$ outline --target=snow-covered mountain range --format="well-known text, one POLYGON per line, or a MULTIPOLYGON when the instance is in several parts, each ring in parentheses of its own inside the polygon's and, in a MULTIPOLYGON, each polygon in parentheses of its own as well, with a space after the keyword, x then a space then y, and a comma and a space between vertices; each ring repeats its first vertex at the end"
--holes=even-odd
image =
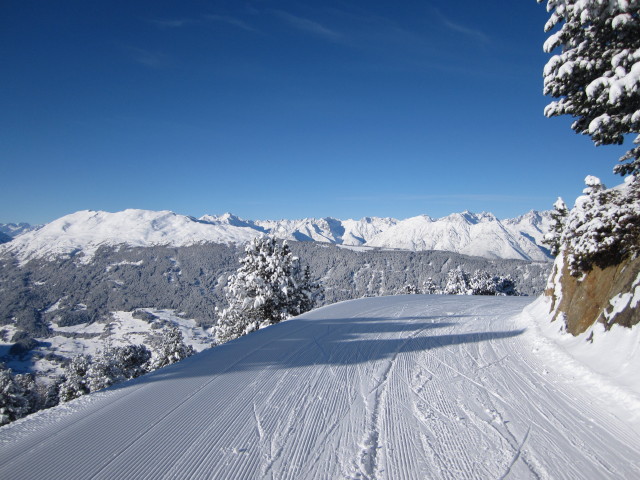
POLYGON ((0 223, 0 234, 3 234, 10 238, 12 238, 32 230, 39 228, 39 226, 34 226, 27 223, 0 223))
POLYGON ((548 212, 530 212, 520 217, 501 221, 489 213, 475 214, 467 211, 436 219, 424 215, 402 220, 390 218, 366 217, 359 220, 340 220, 332 218, 270 221, 245 220, 228 213, 220 216, 206 215, 198 219, 168 211, 156 211, 129 209, 120 212, 80 211, 60 218, 35 230, 27 231, 0 247, 0 252, 9 251, 16 253, 21 259, 82 255, 84 261, 89 261, 100 246, 126 245, 139 247, 160 245, 177 247, 211 242, 220 243, 243 243, 257 236, 267 234, 283 239, 297 241, 314 241, 342 245, 418 251, 429 250, 442 250, 488 258, 519 259, 538 261, 550 261, 548 253, 540 242, 548 227, 550 219, 548 212))
POLYGON ((424 215, 406 219, 387 229, 368 241, 366 245, 374 247, 395 248, 418 251, 429 250, 441 250, 488 258, 539 260, 548 260, 548 255, 540 243, 547 227, 547 215, 533 212, 515 219, 500 221, 491 213, 474 214, 466 211, 462 213, 455 213, 439 219, 433 219, 424 215))

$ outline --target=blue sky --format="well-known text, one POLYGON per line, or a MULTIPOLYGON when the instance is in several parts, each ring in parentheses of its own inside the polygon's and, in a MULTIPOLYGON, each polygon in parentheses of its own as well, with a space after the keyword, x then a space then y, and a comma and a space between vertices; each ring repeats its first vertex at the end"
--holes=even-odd
POLYGON ((107 2, 8 0, 0 5, 0 54, 3 66, 0 78, 0 222, 44 223, 77 210, 164 209, 195 216, 231 212, 250 219, 386 216, 405 218, 424 213, 436 217, 463 210, 490 211, 503 218, 550 207, 559 194, 572 204, 587 174, 599 175, 607 185, 621 182, 610 172, 625 147, 594 147, 589 139, 572 133, 569 118, 546 119, 541 112, 550 99, 542 95, 542 69, 548 57, 542 50, 547 12, 534 1, 322 1, 111 1, 107 2))

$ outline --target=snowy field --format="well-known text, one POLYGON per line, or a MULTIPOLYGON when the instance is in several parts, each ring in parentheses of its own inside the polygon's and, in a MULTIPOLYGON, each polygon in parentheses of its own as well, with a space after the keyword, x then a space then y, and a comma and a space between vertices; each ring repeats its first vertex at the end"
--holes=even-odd
MULTIPOLYGON (((62 327, 54 323, 49 324, 53 334, 49 337, 35 338, 42 343, 32 351, 43 353, 53 353, 69 358, 79 355, 96 355, 108 348, 134 344, 154 345, 154 338, 159 337, 163 327, 167 325, 175 325, 180 329, 185 343, 198 352, 210 347, 214 339, 209 332, 198 326, 195 320, 182 317, 171 309, 138 309, 156 317, 152 320, 142 320, 134 317, 132 312, 115 311, 111 313, 111 321, 106 323, 94 322, 62 327)), ((34 370, 43 376, 52 378, 65 372, 60 362, 47 360, 45 356, 33 362, 29 359, 14 358, 6 365, 18 372, 34 370)), ((11 339, 16 330, 14 326, 4 326, 7 333, 4 341, 0 341, 0 349, 7 351, 13 343, 6 340, 11 339)))
POLYGON ((0 479, 96 478, 337 479, 363 479, 640 478, 640 400, 631 392, 624 402, 603 394, 600 378, 584 369, 575 371, 555 365, 554 342, 543 342, 529 314, 519 314, 532 299, 521 297, 423 296, 414 295, 362 299, 325 307, 200 354, 136 380, 35 415, 0 429, 0 479))

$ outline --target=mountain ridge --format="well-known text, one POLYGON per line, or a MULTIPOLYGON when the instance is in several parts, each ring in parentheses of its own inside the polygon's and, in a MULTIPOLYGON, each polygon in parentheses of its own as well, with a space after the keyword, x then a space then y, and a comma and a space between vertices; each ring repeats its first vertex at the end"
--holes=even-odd
POLYGON ((230 213, 219 215, 205 215, 199 218, 178 214, 168 210, 160 211, 128 209, 116 212, 84 210, 64 216, 34 230, 26 231, 0 247, 0 252, 13 252, 23 261, 51 256, 64 256, 75 257, 81 254, 83 261, 89 261, 100 246, 114 246, 122 244, 139 247, 164 245, 177 247, 205 243, 242 244, 259 235, 272 235, 279 239, 295 241, 311 241, 355 247, 369 247, 415 251, 434 250, 448 251, 487 258, 518 259, 533 261, 551 261, 550 257, 540 242, 549 224, 549 213, 532 211, 520 217, 500 221, 491 213, 484 212, 477 214, 467 211, 436 219, 423 215, 402 220, 386 217, 365 217, 359 220, 341 220, 330 217, 292 220, 246 220, 230 213))
POLYGON ((26 232, 34 230, 40 228, 40 225, 33 225, 26 223, 23 222, 19 223, 0 223, 0 233, 11 239, 26 232))

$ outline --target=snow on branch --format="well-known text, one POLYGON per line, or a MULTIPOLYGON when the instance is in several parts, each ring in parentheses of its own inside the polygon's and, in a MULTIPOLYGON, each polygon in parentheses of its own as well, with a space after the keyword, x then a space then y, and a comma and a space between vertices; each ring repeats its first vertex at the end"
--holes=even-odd
MULTIPOLYGON (((550 103, 545 110, 545 116, 570 115, 576 119, 571 128, 578 133, 590 136, 596 145, 623 144, 626 135, 640 133, 640 0, 547 0, 547 9, 551 14, 544 31, 558 30, 550 34, 543 47, 545 52, 561 51, 549 59, 543 71, 545 94, 560 99, 550 103)), ((640 147, 634 147, 623 156, 614 171, 620 175, 640 174, 640 147)))

